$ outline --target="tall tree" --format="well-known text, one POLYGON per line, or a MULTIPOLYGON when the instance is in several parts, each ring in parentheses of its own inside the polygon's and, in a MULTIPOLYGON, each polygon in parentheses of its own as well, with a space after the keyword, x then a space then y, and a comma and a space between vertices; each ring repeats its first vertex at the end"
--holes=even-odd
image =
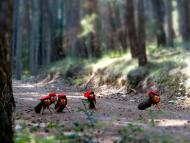
POLYGON ((29 44, 30 52, 30 68, 31 74, 36 74, 38 67, 39 64, 38 63, 39 52, 40 40, 39 42, 40 38, 40 19, 39 4, 39 0, 32 0, 31 9, 32 10, 31 19, 30 30, 31 28, 30 35, 30 46, 29 44))
POLYGON ((24 20, 23 13, 23 0, 19 0, 15 1, 16 6, 15 6, 17 15, 15 15, 17 20, 15 20, 16 23, 15 24, 17 28, 17 30, 15 32, 15 47, 14 49, 16 50, 16 79, 20 80, 21 79, 22 71, 22 43, 23 29, 22 29, 24 20))
POLYGON ((165 46, 166 44, 166 36, 164 28, 164 19, 165 13, 164 4, 163 0, 152 0, 151 3, 152 1, 152 5, 153 11, 152 9, 154 16, 154 23, 155 27, 153 28, 155 28, 155 32, 157 39, 157 43, 158 47, 161 46, 165 46))
POLYGON ((14 105, 14 101, 12 91, 11 71, 11 55, 12 41, 12 37, 13 9, 13 1, 11 0, 1 0, 0 5, 0 142, 5 143, 13 143, 13 137, 12 120, 13 122, 12 115, 12 109, 14 105))
POLYGON ((173 21, 172 10, 173 12, 172 0, 166 0, 164 1, 165 3, 166 16, 167 22, 167 42, 169 46, 173 47, 174 45, 174 32, 173 25, 173 21))
POLYGON ((134 8, 134 4, 133 2, 135 1, 131 0, 126 0, 126 18, 127 30, 129 42, 130 47, 131 51, 132 57, 137 57, 138 53, 137 55, 138 48, 137 35, 137 33, 135 25, 134 8))
POLYGON ((45 63, 47 64, 53 61, 58 60, 60 56, 59 51, 59 40, 58 40, 60 36, 62 35, 58 34, 59 29, 60 31, 58 23, 59 7, 59 0, 53 1, 55 0, 42 0, 42 9, 45 9, 42 11, 44 14, 44 20, 42 23, 45 25, 41 27, 43 28, 42 33, 44 33, 44 38, 45 42, 44 45, 47 45, 42 47, 44 50, 44 48, 46 49, 45 53, 46 61, 45 63))
POLYGON ((62 0, 58 0, 58 6, 57 10, 58 8, 58 13, 57 13, 58 15, 57 22, 58 20, 57 25, 58 28, 57 33, 56 42, 57 46, 57 50, 59 54, 59 57, 63 57, 65 56, 65 52, 63 46, 63 39, 64 23, 64 1, 62 0))
POLYGON ((138 15, 137 13, 138 17, 138 47, 139 45, 138 50, 138 57, 139 65, 142 66, 146 65, 147 63, 146 48, 146 38, 145 23, 145 19, 144 4, 144 0, 138 0, 138 4, 137 7, 138 15))
POLYGON ((120 46, 120 50, 125 51, 126 51, 127 47, 127 35, 125 25, 123 21, 124 18, 123 17, 121 14, 122 9, 121 11, 120 8, 121 10, 119 3, 117 2, 114 7, 115 7, 115 14, 114 16, 117 29, 117 39, 120 45, 118 46, 120 46))
POLYGON ((136 21, 135 22, 134 11, 134 5, 133 0, 126 0, 127 7, 127 27, 129 42, 131 50, 131 51, 133 58, 137 58, 138 60, 139 66, 143 66, 147 64, 147 59, 146 55, 145 42, 146 37, 145 30, 145 24, 144 7, 144 0, 138 0, 137 8, 138 16, 136 21), (138 23, 138 28, 136 28, 136 23, 138 23))
POLYGON ((190 8, 190 1, 188 0, 177 0, 177 4, 179 13, 179 28, 180 32, 183 42, 185 42, 185 46, 187 49, 186 43, 189 42, 190 36, 190 18, 189 20, 190 11, 189 6, 190 8))
MULTIPOLYGON (((44 65, 49 64, 51 61, 52 46, 52 37, 51 37, 53 33, 51 33, 51 29, 54 29, 54 26, 51 25, 51 22, 52 20, 53 22, 56 17, 53 15, 52 15, 50 6, 49 4, 49 0, 41 0, 40 3, 40 34, 40 41, 41 45, 40 46, 41 60, 41 64, 44 65), (50 19, 51 17, 51 20, 50 19)), ((56 2, 53 4, 56 5, 56 2)), ((56 14, 56 11, 55 12, 56 14)))
POLYGON ((80 49, 81 43, 81 42, 78 36, 80 32, 80 0, 65 0, 65 32, 65 37, 68 38, 68 48, 67 46, 70 55, 75 56, 80 56, 80 52, 79 52, 81 48, 80 49))
POLYGON ((116 35, 115 37, 116 33, 116 27, 115 20, 114 16, 115 18, 114 14, 115 16, 114 9, 114 5, 113 7, 114 3, 112 1, 108 3, 108 11, 109 15, 108 20, 109 18, 108 24, 109 22, 109 30, 110 28, 109 32, 109 36, 108 34, 109 38, 109 45, 108 43, 110 50, 115 50, 116 46, 115 43, 116 45, 116 37, 115 39, 116 35))
POLYGON ((99 20, 98 5, 98 0, 86 0, 86 4, 87 4, 86 8, 86 12, 88 15, 92 17, 94 14, 95 16, 95 17, 92 23, 91 23, 93 26, 94 31, 92 32, 90 32, 89 37, 89 42, 90 47, 87 48, 91 48, 92 53, 90 54, 94 57, 99 57, 101 55, 100 51, 101 53, 100 48, 100 44, 99 39, 100 41, 98 34, 100 28, 99 25, 100 25, 99 20))
POLYGON ((100 22, 99 12, 98 0, 90 1, 92 0, 82 0, 81 3, 81 20, 80 18, 81 24, 80 36, 79 37, 81 41, 84 44, 80 47, 81 49, 81 56, 84 57, 92 58, 93 57, 98 57, 101 55, 100 46, 100 36, 99 32, 101 23, 100 22))

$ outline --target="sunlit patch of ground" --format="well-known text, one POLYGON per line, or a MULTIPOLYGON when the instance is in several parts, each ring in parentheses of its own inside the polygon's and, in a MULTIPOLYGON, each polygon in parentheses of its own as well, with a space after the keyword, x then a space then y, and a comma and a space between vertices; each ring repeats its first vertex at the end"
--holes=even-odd
POLYGON ((182 126, 186 126, 184 125, 190 126, 190 121, 189 120, 177 119, 163 119, 159 120, 154 120, 159 123, 156 125, 163 127, 169 127, 182 126))

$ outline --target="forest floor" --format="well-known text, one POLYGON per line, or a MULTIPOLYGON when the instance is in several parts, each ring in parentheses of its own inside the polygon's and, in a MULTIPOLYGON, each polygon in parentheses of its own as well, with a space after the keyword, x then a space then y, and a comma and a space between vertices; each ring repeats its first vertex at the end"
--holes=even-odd
POLYGON ((146 93, 142 93, 138 90, 137 93, 126 94, 126 89, 124 88, 119 89, 111 86, 102 86, 94 89, 97 96, 97 110, 91 111, 79 110, 84 108, 81 99, 83 99, 83 95, 82 88, 65 84, 61 81, 56 81, 47 83, 43 82, 34 83, 30 82, 13 80, 13 85, 14 95, 17 107, 14 113, 15 125, 15 138, 17 142, 27 141, 40 142, 99 142, 103 143, 122 142, 140 142, 147 143, 166 142, 186 143, 190 142, 190 98, 179 98, 175 100, 171 100, 166 96, 161 98, 161 111, 153 107, 147 110, 141 111, 137 109, 139 103, 146 98, 146 93), (68 98, 68 107, 71 113, 66 110, 62 113, 50 113, 48 110, 42 115, 34 113, 34 108, 37 103, 39 98, 44 95, 47 95, 49 91, 56 90, 58 92, 65 92, 68 98))

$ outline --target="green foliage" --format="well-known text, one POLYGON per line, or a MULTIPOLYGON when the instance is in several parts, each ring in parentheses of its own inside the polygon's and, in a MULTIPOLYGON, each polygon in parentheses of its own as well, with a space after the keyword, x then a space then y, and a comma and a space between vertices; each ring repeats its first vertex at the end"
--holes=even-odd
POLYGON ((74 78, 72 82, 76 85, 80 85, 86 81, 84 80, 86 79, 82 78, 79 77, 75 79, 74 78))
POLYGON ((94 23, 97 18, 97 16, 94 12, 93 14, 87 15, 82 19, 80 25, 81 23, 82 31, 78 36, 80 38, 84 37, 91 33, 95 33, 94 23))
POLYGON ((72 129, 68 128, 66 128, 64 124, 62 124, 55 122, 50 122, 46 124, 42 128, 39 124, 39 126, 29 126, 25 123, 19 124, 20 128, 16 130, 14 140, 15 138, 15 143, 58 143, 62 142, 67 143, 76 143, 91 142, 93 143, 95 139, 95 135, 94 135, 98 127, 97 125, 97 121, 93 115, 93 111, 87 110, 80 108, 79 107, 79 112, 83 112, 88 122, 84 123, 77 122, 77 121, 73 123, 73 125, 72 129), (53 135, 48 135, 42 136, 38 134, 42 131, 47 132, 53 132, 53 135))
MULTIPOLYGON (((79 113, 80 112, 83 112, 85 114, 87 122, 88 120, 92 128, 93 127, 96 125, 97 121, 93 115, 94 111, 88 110, 82 108, 78 108, 79 113)), ((87 100, 87 102, 88 102, 88 101, 87 100)))
POLYGON ((141 140, 145 140, 143 139, 137 138, 142 135, 140 134, 143 134, 144 130, 140 127, 132 124, 128 124, 128 125, 127 127, 122 129, 120 132, 121 136, 121 141, 120 139, 119 143, 126 143, 126 142, 130 143, 139 142, 141 140))
POLYGON ((43 71, 47 71, 53 73, 59 73, 63 76, 68 78, 69 77, 73 77, 74 75, 78 75, 77 74, 83 67, 85 63, 85 60, 81 59, 74 58, 70 57, 65 58, 67 59, 62 60, 52 63, 43 69, 43 71))
POLYGON ((160 111, 153 111, 152 109, 148 109, 148 116, 150 119, 149 118, 149 122, 152 126, 156 126, 159 122, 154 119, 160 114, 160 111))
POLYGON ((131 84, 129 85, 136 86, 144 80, 148 82, 154 82, 158 83, 160 89, 162 89, 161 93, 173 91, 167 95, 176 95, 177 92, 179 96, 180 95, 184 95, 187 87, 185 80, 188 78, 180 70, 187 66, 189 59, 188 61, 188 56, 184 56, 184 54, 189 52, 177 48, 173 49, 169 48, 168 49, 164 48, 156 48, 155 45, 150 44, 147 48, 147 52, 149 57, 149 62, 146 66, 142 67, 138 67, 137 61, 132 59, 129 51, 123 53, 111 51, 104 55, 100 59, 96 60, 92 59, 80 59, 68 57, 63 60, 50 64, 46 69, 48 72, 61 73, 62 76, 66 78, 71 78, 71 81, 73 84, 80 85, 86 81, 87 75, 91 75, 96 72, 95 79, 98 85, 105 84, 117 85, 121 86, 131 84), (187 60, 185 64, 184 59, 187 60), (121 82, 126 84, 120 84, 121 82))
POLYGON ((124 128, 120 131, 121 138, 119 142, 120 143, 171 143, 176 142, 172 137, 166 134, 162 135, 161 133, 150 131, 151 132, 147 131, 143 131, 145 130, 143 128, 136 125, 130 124, 128 124, 128 126, 124 128))
POLYGON ((15 143, 58 143, 62 142, 67 143, 73 143, 77 142, 82 143, 84 139, 82 138, 84 137, 80 136, 78 132, 72 132, 69 134, 65 134, 65 130, 64 127, 59 125, 59 124, 50 122, 52 123, 48 123, 48 124, 45 128, 45 129, 48 128, 57 130, 56 134, 48 136, 42 136, 38 135, 38 131, 39 129, 34 132, 31 131, 29 127, 24 124, 20 125, 22 126, 20 130, 15 132, 15 143))
POLYGON ((47 128, 58 128, 58 124, 53 122, 49 122, 47 126, 47 128))

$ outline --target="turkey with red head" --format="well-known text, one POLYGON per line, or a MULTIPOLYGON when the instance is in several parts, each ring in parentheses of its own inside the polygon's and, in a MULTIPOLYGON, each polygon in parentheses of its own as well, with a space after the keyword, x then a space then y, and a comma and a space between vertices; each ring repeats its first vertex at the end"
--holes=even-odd
POLYGON ((56 101, 57 99, 56 93, 52 92, 52 93, 47 94, 49 95, 44 96, 39 99, 40 101, 41 102, 37 104, 34 109, 36 113, 40 113, 43 114, 43 113, 46 108, 52 113, 50 109, 50 105, 56 101))
POLYGON ((84 97, 86 97, 88 101, 89 105, 89 109, 95 109, 96 108, 95 104, 96 106, 96 94, 95 96, 94 91, 90 90, 89 90, 84 93, 84 97))
POLYGON ((65 107, 66 109, 67 102, 67 98, 65 94, 63 93, 57 95, 58 99, 55 105, 55 108, 56 112, 62 112, 65 107))
POLYGON ((153 106, 151 105, 156 105, 156 106, 159 110, 160 108, 158 104, 160 103, 160 94, 159 96, 158 92, 156 88, 156 84, 155 83, 151 83, 150 85, 149 83, 150 90, 149 88, 148 94, 148 98, 146 99, 138 105, 138 109, 141 110, 145 110, 147 108, 153 106))

